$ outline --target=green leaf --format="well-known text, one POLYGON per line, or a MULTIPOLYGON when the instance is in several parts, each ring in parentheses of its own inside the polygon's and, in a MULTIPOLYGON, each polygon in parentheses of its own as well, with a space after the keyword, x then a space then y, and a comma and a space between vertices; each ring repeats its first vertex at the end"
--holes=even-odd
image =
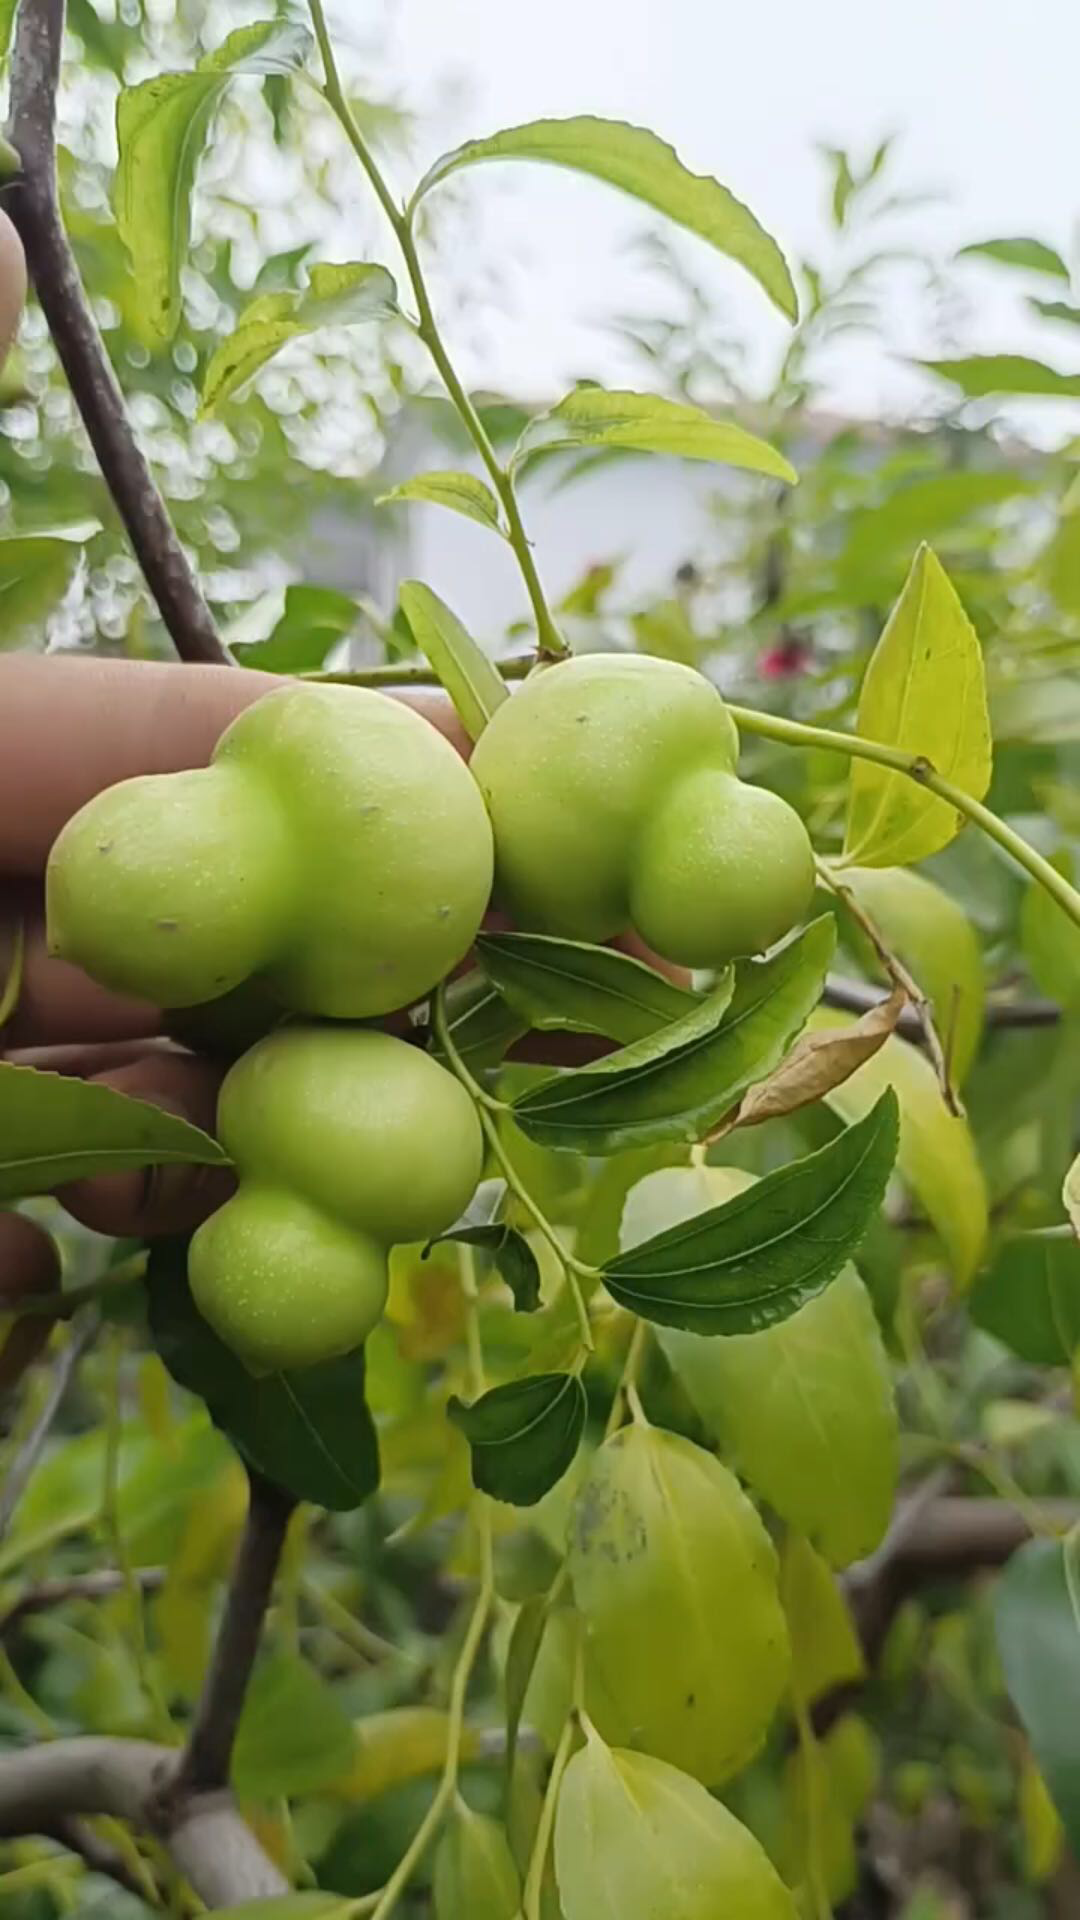
POLYGON ((283 1650, 264 1659, 256 1667, 239 1722, 232 1756, 231 1777, 235 1791, 245 1799, 268 1800, 317 1792, 348 1771, 354 1759, 356 1744, 353 1726, 330 1683, 305 1661, 283 1650))
POLYGON ((1080 397, 1080 374, 1066 374, 1033 358, 1017 354, 967 356, 962 358, 917 361, 924 369, 958 387, 966 398, 980 398, 1005 394, 1071 398, 1080 397))
POLYGON ((850 1611, 840 1587, 826 1562, 799 1533, 789 1533, 783 1544, 780 1575, 780 1592, 791 1640, 793 1692, 806 1708, 824 1695, 865 1678, 865 1662, 850 1611))
POLYGON ((986 1272, 980 1276, 971 1296, 971 1315, 976 1324, 992 1334, 1025 1361, 1044 1366, 1070 1365, 1080 1342, 1080 1244, 1073 1240, 1032 1233, 1003 1241, 986 1272))
POLYGON ((1029 306, 1045 318, 1067 324, 1080 326, 1080 307, 1067 302, 1055 301, 1046 301, 1033 298, 1028 301, 1029 306))
MULTIPOLYGON (((1025 889, 1020 914, 1021 946, 1035 983, 1044 994, 1071 1010, 1080 1004, 1080 929, 1071 921, 1063 918, 1060 907, 1041 885, 1025 889)), ((1051 865, 1070 882, 1076 881, 1076 863, 1070 850, 1062 849, 1051 856, 1051 865)))
POLYGON ((321 263, 312 269, 308 286, 301 291, 287 291, 260 296, 244 309, 233 331, 216 349, 205 371, 200 404, 201 413, 208 416, 243 386, 287 343, 329 326, 348 326, 392 318, 400 314, 395 283, 389 272, 380 265, 353 262, 345 264, 321 263))
POLYGON ((503 997, 531 1028, 593 1032, 626 1044, 645 1038, 691 1011, 699 998, 675 985, 640 960, 610 948, 543 935, 524 933, 482 934, 477 938, 476 948, 484 968, 503 997))
POLYGON ((530 1313, 539 1309, 541 1279, 539 1266, 532 1249, 523 1235, 505 1222, 460 1228, 440 1235, 425 1247, 423 1257, 427 1258, 434 1245, 449 1242, 480 1248, 490 1255, 501 1276, 513 1294, 516 1311, 530 1313))
POLYGON ((508 697, 508 691, 496 668, 450 609, 428 586, 416 581, 407 581, 400 587, 400 603, 417 644, 447 692, 467 732, 475 741, 499 705, 508 697))
POLYGON ((693 174, 682 164, 673 148, 647 129, 587 115, 564 119, 543 119, 501 131, 487 138, 470 141, 438 159, 419 184, 412 201, 412 209, 430 189, 464 167, 495 160, 530 160, 564 167, 600 179, 628 193, 688 229, 746 268, 785 316, 795 321, 799 305, 790 273, 779 247, 747 208, 713 177, 693 174))
POLYGON ((229 1164, 226 1152, 211 1136, 162 1108, 98 1084, 0 1062, 0 1202, 43 1193, 76 1179, 155 1164, 229 1164))
MULTIPOLYGON (((984 1018, 985 984, 981 947, 974 925, 959 902, 923 874, 905 867, 845 869, 842 882, 884 939, 887 948, 905 964, 928 999, 956 1082, 962 1085, 978 1051, 984 1018)), ((880 962, 860 929, 853 924, 848 935, 870 975, 885 978, 880 962)), ((1061 908, 1047 901, 1058 929, 1062 923, 1061 908)), ((1033 887, 1025 894, 1046 897, 1041 888, 1033 887)))
POLYGON ((67 592, 82 557, 84 544, 102 529, 96 520, 88 520, 65 528, 0 538, 0 652, 18 646, 43 626, 46 618, 67 592))
POLYGON ((173 337, 180 317, 181 275, 190 244, 191 200, 195 174, 218 104, 233 72, 288 73, 297 71, 307 56, 312 36, 299 24, 269 20, 238 28, 193 71, 165 73, 119 92, 116 121, 118 152, 115 191, 117 225, 136 271, 141 296, 139 311, 147 343, 161 346, 173 337))
POLYGON ((489 1815, 477 1814, 459 1794, 436 1849, 433 1874, 433 1920, 514 1920, 521 1910, 521 1881, 504 1825, 489 1815))
POLYGON ((1048 1540, 1034 1540, 1015 1553, 997 1583, 994 1610, 998 1644, 1007 1686, 1074 1852, 1080 1851, 1080 1757, 1075 1730, 1080 1722, 1080 1622, 1077 1610, 1077 1582, 1069 1561, 1075 1558, 1075 1535, 1064 1544, 1048 1540))
POLYGON ((898 1112, 895 1094, 885 1092, 868 1115, 817 1152, 770 1173, 745 1192, 686 1223, 670 1229, 610 1263, 604 1273, 606 1287, 619 1304, 657 1324, 711 1336, 752 1333, 786 1319, 826 1287, 853 1254, 882 1201, 897 1151, 898 1112))
POLYGON ((470 1406, 453 1396, 448 1405, 448 1415, 470 1443, 474 1485, 492 1497, 519 1506, 533 1505, 563 1477, 575 1457, 584 1427, 587 1400, 579 1378, 569 1373, 550 1373, 530 1376, 492 1389, 470 1406))
POLYGON ((284 674, 294 674, 319 671, 332 647, 352 632, 360 617, 360 610, 352 597, 335 589, 300 583, 285 588, 283 612, 270 634, 263 640, 236 643, 230 648, 237 663, 246 667, 284 674))
POLYGON ((600 1155, 661 1141, 698 1142, 734 1105, 749 1086, 771 1072, 819 999, 835 940, 834 921, 826 914, 763 962, 746 962, 735 970, 735 987, 707 997, 676 1022, 585 1069, 560 1074, 514 1101, 513 1119, 537 1143, 600 1155))
POLYGON ((376 1489, 379 1478, 378 1440, 364 1396, 364 1359, 362 1351, 288 1373, 253 1377, 199 1315, 192 1301, 186 1275, 186 1241, 162 1240, 152 1247, 147 1276, 150 1330, 156 1348, 176 1381, 205 1400, 210 1416, 250 1464, 295 1496, 333 1510, 347 1511, 362 1505, 376 1489))
POLYGON ((555 407, 529 421, 519 440, 511 463, 516 467, 538 452, 585 446, 609 447, 720 463, 752 470, 795 485, 798 476, 788 461, 771 446, 733 423, 717 419, 700 408, 647 394, 608 390, 590 385, 574 389, 555 407))
POLYGON ((442 505, 501 535, 504 531, 501 522, 498 502, 488 486, 476 476, 463 471, 432 471, 415 476, 376 498, 375 505, 414 502, 442 505))
MULTIPOLYGON (((457 1055, 476 1073, 500 1064, 511 1046, 527 1032, 529 1026, 507 1004, 503 996, 477 971, 451 982, 446 989, 446 1011, 448 1027, 457 1055)), ((445 1057, 434 1035, 429 1045, 438 1058, 445 1057)))
POLYGON ((0 57, 6 56, 10 45, 18 0, 0 0, 0 57))
MULTIPOLYGON (((991 739, 982 655, 978 638, 948 577, 933 552, 925 546, 918 551, 907 580, 867 668, 859 700, 856 728, 858 734, 924 760, 968 795, 980 800, 988 788, 991 771, 991 739)), ((923 859, 947 845, 963 822, 955 809, 902 773, 862 760, 852 760, 844 857, 847 863, 872 867, 906 865, 923 859)))
MULTIPOLYGON (((937 1231, 959 1285, 968 1285, 982 1256, 988 1225, 988 1208, 986 1188, 972 1133, 966 1119, 947 1111, 934 1069, 924 1054, 903 1039, 893 1036, 848 1079, 825 1096, 829 1105, 846 1123, 861 1119, 888 1088, 894 1088, 900 1104, 900 1138, 896 1169, 937 1231)), ((845 1024, 845 1016, 824 1008, 812 1017, 813 1028, 845 1024)))
POLYGON ((528 1600, 519 1608, 508 1646, 503 1682, 506 1734, 506 1778, 512 1782, 518 1734, 526 1699, 536 1666, 549 1615, 548 1595, 544 1593, 528 1600))
POLYGON ((1070 273, 1066 264, 1058 253, 1043 242, 1030 237, 1004 237, 969 244, 959 250, 957 258, 984 257, 1001 264, 1028 271, 1034 271, 1069 281, 1070 273))

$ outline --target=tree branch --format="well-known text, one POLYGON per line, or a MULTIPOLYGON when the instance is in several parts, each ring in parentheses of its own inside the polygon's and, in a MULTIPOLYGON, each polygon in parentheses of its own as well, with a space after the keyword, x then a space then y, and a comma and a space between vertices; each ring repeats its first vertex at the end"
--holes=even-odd
MULTIPOLYGON (((110 1597, 125 1590, 127 1582, 123 1573, 111 1568, 48 1580, 26 1590, 0 1615, 0 1643, 7 1639, 26 1617, 55 1607, 71 1600, 93 1601, 110 1597)), ((165 1569, 160 1566, 134 1569, 134 1577, 143 1592, 156 1592, 164 1582, 165 1569)))
POLYGON ((286 1893, 288 1883, 269 1859, 225 1792, 175 1799, 176 1756, 169 1748, 135 1739, 88 1737, 50 1741, 31 1748, 0 1753, 0 1834, 11 1836, 31 1834, 61 1835, 71 1816, 107 1814, 154 1835, 166 1846, 179 1870, 210 1909, 286 1893))
POLYGON ((202 1694, 173 1787, 180 1795, 213 1791, 226 1786, 235 1735, 262 1632, 294 1502, 289 1495, 252 1470, 247 1522, 227 1594, 225 1609, 202 1694))
POLYGON ((181 659, 228 665, 230 661, 126 411, 124 400, 87 300, 61 217, 57 188, 55 153, 56 105, 66 0, 20 0, 11 66, 11 106, 8 132, 22 169, 3 196, 25 249, 29 270, 65 372, 103 474, 163 620, 181 659))
POLYGON ((147 1870, 147 1880, 142 1880, 118 1849, 114 1848, 88 1824, 74 1816, 66 1816, 57 1820, 48 1837, 80 1857, 90 1872, 110 1878, 127 1891, 145 1902, 154 1877, 147 1870))
MULTIPOLYGON (((990 1030, 1044 1028, 1058 1025, 1061 1019, 1061 1008, 1048 1000, 991 1000, 986 1007, 985 1025, 990 1030)), ((829 975, 822 997, 824 1004, 858 1014, 864 1013, 885 1000, 887 994, 871 984, 837 975, 829 975)), ((917 1044, 924 1040, 922 1025, 913 1009, 907 1008, 901 1015, 897 1028, 898 1033, 917 1044)))

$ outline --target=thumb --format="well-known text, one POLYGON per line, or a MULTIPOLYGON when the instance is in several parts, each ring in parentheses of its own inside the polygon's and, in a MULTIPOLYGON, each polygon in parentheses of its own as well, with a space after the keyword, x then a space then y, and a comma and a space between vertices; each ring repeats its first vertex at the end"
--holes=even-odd
MULTIPOLYGON (((227 1168, 192 1165, 173 1165, 132 1170, 75 1181, 59 1189, 56 1197, 74 1218, 97 1232, 114 1237, 150 1237, 189 1231, 220 1206, 235 1188, 234 1178, 227 1168)), ((93 1076, 93 1081, 162 1107, 208 1132, 214 1131, 217 1096, 224 1069, 193 1054, 158 1052, 93 1076)))

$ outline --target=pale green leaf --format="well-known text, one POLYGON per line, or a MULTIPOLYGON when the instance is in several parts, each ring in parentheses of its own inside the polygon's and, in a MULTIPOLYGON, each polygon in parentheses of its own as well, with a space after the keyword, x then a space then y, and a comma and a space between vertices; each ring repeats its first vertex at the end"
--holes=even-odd
POLYGON ((257 1667, 245 1700, 233 1750, 231 1773, 236 1792, 245 1798, 265 1800, 319 1791, 349 1771, 355 1754, 354 1729, 331 1684, 309 1663, 284 1650, 266 1657, 257 1667))
POLYGON ((60 527, 0 538, 0 651, 19 646, 33 635, 42 635, 46 618, 67 592, 81 559, 84 544, 102 529, 95 519, 65 528, 60 527))
POLYGON ((418 581, 406 581, 400 588, 400 603, 417 645, 447 692, 468 734, 476 740, 497 708, 508 696, 508 691, 496 668, 450 609, 430 588, 418 581))
POLYGON ((280 74, 298 70, 312 41, 305 27, 272 19, 237 29, 193 71, 165 73, 119 92, 116 114, 118 157, 115 185, 115 205, 118 229, 132 259, 141 296, 139 314, 147 344, 162 345, 173 336, 180 316, 182 271, 190 245, 191 201, 195 175, 217 106, 233 72, 280 74))
POLYGON ((264 1898, 238 1906, 215 1910, 216 1920, 347 1920, 356 1905, 354 1900, 326 1892, 311 1891, 287 1894, 277 1898, 264 1898))
MULTIPOLYGON (((928 1000, 956 1082, 962 1085, 978 1051, 984 1017, 985 983, 981 946, 974 925, 961 905, 928 877, 906 867, 845 869, 842 883, 882 936, 887 948, 905 964, 928 1000)), ((885 978, 870 943, 854 924, 849 935, 869 973, 885 978)), ((1062 929, 1061 910, 1036 886, 1025 896, 1045 899, 1057 933, 1062 929)))
MULTIPOLYGON (((951 1114, 945 1106, 934 1069, 927 1058, 907 1042, 894 1035, 849 1080, 826 1095, 829 1106, 849 1124, 865 1116, 886 1088, 894 1087, 900 1104, 900 1131, 897 1170, 942 1240, 956 1279, 961 1286, 969 1284, 982 1255, 988 1224, 987 1193, 972 1133, 965 1118, 951 1114)), ((845 1023, 846 1015, 822 1007, 811 1018, 814 1029, 845 1023)))
POLYGON ((782 1546, 780 1576, 780 1591, 791 1642, 793 1692, 806 1708, 840 1686, 848 1686, 864 1678, 865 1664, 852 1616, 837 1580, 830 1567, 801 1534, 789 1533, 782 1546))
POLYGON ((1074 1851, 1080 1846, 1080 1779, 1076 1758, 1076 1728, 1080 1705, 1080 1634, 1069 1561, 1074 1547, 1074 1535, 1065 1540, 1034 1539, 1015 1554, 997 1583, 994 1609, 998 1646, 1009 1692, 1074 1851))
MULTIPOLYGON (((1073 921, 1063 918, 1061 908, 1043 886, 1035 885, 1026 889, 1021 907, 1020 926, 1022 948, 1033 978, 1040 991, 1070 1010, 1080 1006, 1080 929, 1073 921)), ((1076 881, 1076 864, 1070 851, 1062 848, 1050 858, 1054 869, 1072 884, 1076 881)))
POLYGON ((477 1814, 459 1797, 436 1850, 433 1880, 434 1920, 515 1920, 521 1904, 521 1882, 504 1826, 488 1815, 477 1814))
POLYGON ((691 231, 746 268, 787 318, 795 320, 799 305, 789 270, 777 243, 760 225, 753 214, 713 177, 692 174, 679 159, 673 147, 645 128, 591 116, 577 116, 565 119, 543 119, 501 131, 487 138, 470 141, 440 158, 423 178, 413 198, 413 208, 430 189, 462 168, 489 160, 529 160, 557 165, 600 179, 626 192, 691 231))
POLYGON ((161 1107, 131 1097, 110 1087, 8 1063, 0 1063, 0 1201, 48 1192, 72 1180, 156 1164, 228 1164, 228 1155, 209 1135, 161 1107))
POLYGON ((1080 398, 1080 374, 1065 373, 1033 358, 1017 354, 970 355, 962 358, 918 361, 924 369, 958 387, 966 398, 981 398, 998 395, 1018 395, 1063 398, 1080 398))
MULTIPOLYGON (((948 577, 933 552, 924 546, 920 550, 867 669, 859 699, 856 732, 925 762, 968 795, 980 800, 988 788, 991 771, 991 740, 982 654, 977 636, 948 577)), ((865 866, 907 865, 925 858, 948 844, 963 821, 955 808, 900 772, 860 759, 852 761, 844 861, 865 866)))
POLYGON ((17 0, 0 0, 0 57, 6 56, 10 45, 16 12, 17 0))
POLYGON ((713 462, 744 468, 793 484, 799 478, 788 460, 769 444, 734 423, 717 419, 698 407, 651 395, 587 385, 576 388, 552 409, 531 419, 520 437, 512 461, 516 467, 537 452, 589 446, 616 448, 713 462))
POLYGON ((479 477, 462 471, 451 470, 428 472, 415 476, 376 498, 376 505, 413 502, 440 505, 459 514, 496 533, 503 534, 498 503, 489 487, 479 477))
POLYGON ((307 288, 260 296, 243 311, 233 332, 216 348, 205 373, 201 398, 201 412, 208 415, 249 381, 286 343, 329 326, 350 326, 391 318, 399 313, 395 282, 386 269, 378 265, 358 262, 345 264, 323 263, 313 267, 307 288))
POLYGON ((1069 282, 1070 274, 1067 265, 1058 253, 1043 242, 1030 236, 996 238, 969 244, 959 250, 957 258, 984 257, 1000 264, 1026 271, 1034 271, 1069 282))
POLYGON ((1080 1246, 1073 1237, 1059 1238, 1035 1232, 1004 1239, 984 1274, 980 1274, 971 1298, 971 1315, 974 1323, 994 1335, 1025 1361, 1039 1366, 1070 1366, 1080 1343, 1080 1246))

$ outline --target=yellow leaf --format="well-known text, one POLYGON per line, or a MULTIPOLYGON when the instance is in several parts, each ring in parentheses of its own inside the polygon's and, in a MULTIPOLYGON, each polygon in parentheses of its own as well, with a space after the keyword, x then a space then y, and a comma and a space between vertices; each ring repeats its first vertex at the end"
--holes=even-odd
MULTIPOLYGON (((979 639, 943 567, 929 548, 922 545, 869 664, 862 687, 856 725, 858 734, 924 761, 968 795, 981 800, 989 787, 992 751, 983 662, 979 639)), ((923 859, 947 845, 963 822, 956 809, 901 772, 857 759, 852 763, 844 861, 865 866, 907 865, 923 859)))
POLYGON ((1026 1878, 1038 1886, 1052 1878, 1061 1862, 1065 1841, 1064 1831, 1060 1817, 1051 1799, 1042 1775, 1030 1754, 1026 1753, 1022 1762, 1018 1788, 1018 1803, 1026 1878))
POLYGON ((834 1689, 861 1679, 865 1671, 863 1656, 846 1601, 828 1565, 803 1536, 792 1532, 786 1539, 781 1559, 780 1590, 788 1625, 792 1651, 792 1689, 806 1707, 834 1689))
MULTIPOLYGON (((355 1724, 355 1754, 348 1772, 339 1776, 328 1789, 334 1796, 356 1802, 367 1802, 390 1788, 440 1771, 446 1759, 449 1723, 445 1710, 412 1705, 369 1715, 355 1724)), ((477 1735, 466 1728, 463 1736, 462 1759, 474 1758, 478 1749, 477 1735)))
MULTIPOLYGON (((826 1096, 829 1104, 848 1125, 864 1117, 887 1086, 894 1087, 900 1104, 900 1134, 897 1171, 936 1230, 944 1246, 954 1276, 961 1288, 969 1285, 983 1252, 988 1226, 987 1193, 973 1138, 966 1119, 947 1112, 934 1070, 925 1055, 895 1035, 847 1081, 826 1096)), ((820 1007, 810 1019, 815 1027, 844 1024, 845 1015, 820 1007)))

